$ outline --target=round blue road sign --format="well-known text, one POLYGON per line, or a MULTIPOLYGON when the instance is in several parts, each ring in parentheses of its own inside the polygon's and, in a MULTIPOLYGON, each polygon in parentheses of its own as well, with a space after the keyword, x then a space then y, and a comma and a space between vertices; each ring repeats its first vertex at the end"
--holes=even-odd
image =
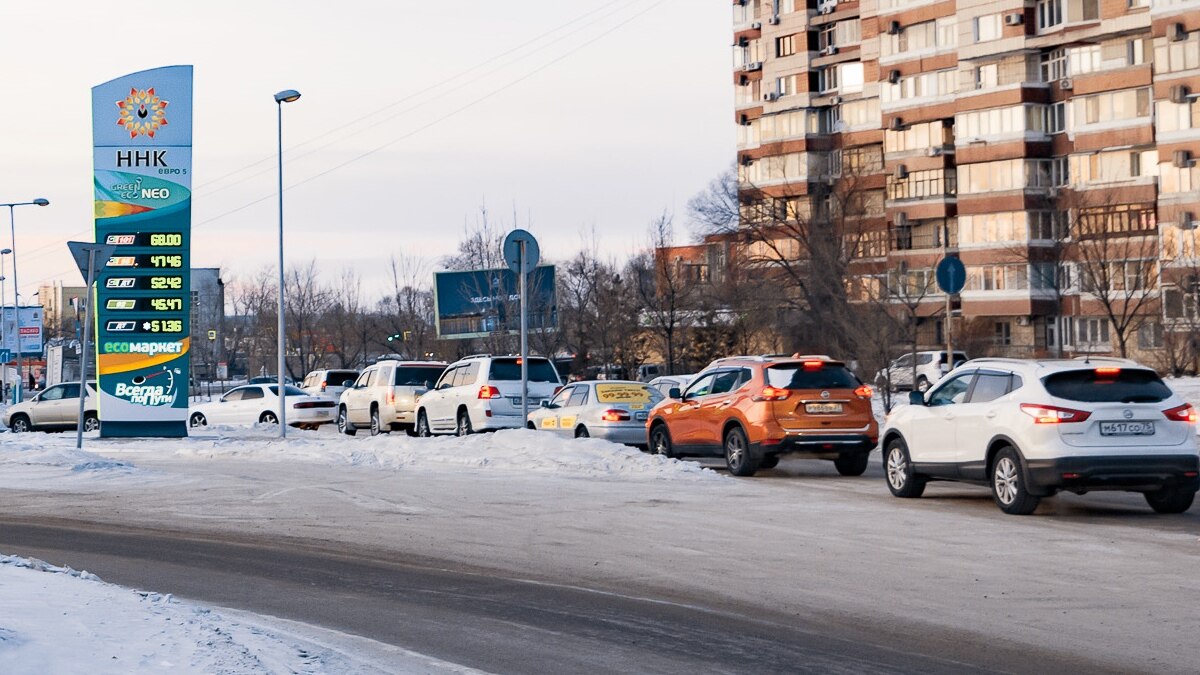
POLYGON ((945 257, 938 264, 936 270, 936 280, 939 287, 942 291, 951 294, 958 294, 965 286, 966 274, 965 266, 958 257, 945 257))

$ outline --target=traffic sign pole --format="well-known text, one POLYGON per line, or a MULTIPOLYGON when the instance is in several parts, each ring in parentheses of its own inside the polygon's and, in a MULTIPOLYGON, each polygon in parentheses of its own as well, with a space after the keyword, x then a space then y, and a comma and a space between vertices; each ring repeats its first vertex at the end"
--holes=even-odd
POLYGON ((522 392, 522 426, 524 426, 528 416, 528 359, 527 336, 527 274, 524 269, 526 256, 526 242, 522 240, 519 244, 520 249, 519 258, 519 281, 521 323, 521 335, 520 339, 522 392))

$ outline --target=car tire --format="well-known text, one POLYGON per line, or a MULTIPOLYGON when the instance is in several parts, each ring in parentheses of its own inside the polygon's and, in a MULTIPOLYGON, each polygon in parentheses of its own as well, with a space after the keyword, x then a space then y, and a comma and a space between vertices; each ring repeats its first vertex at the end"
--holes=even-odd
POLYGON ((651 429, 650 436, 650 451, 654 454, 670 458, 675 456, 673 451, 671 438, 667 427, 664 423, 659 423, 651 429))
POLYGON ((421 410, 418 413, 416 427, 416 437, 427 438, 432 437, 432 433, 429 425, 425 411, 421 410))
POLYGON ((189 424, 191 428, 197 428, 207 426, 207 418, 201 413, 192 413, 189 419, 189 424))
POLYGON ((339 407, 336 423, 338 431, 344 435, 353 436, 356 434, 356 429, 353 424, 348 421, 348 413, 344 405, 339 407))
POLYGON ((83 424, 83 431, 87 432, 100 431, 100 422, 96 413, 85 413, 83 424))
POLYGON ((458 412, 455 430, 456 436, 466 436, 472 434, 473 430, 467 410, 463 409, 458 412))
POLYGON ((15 433, 28 432, 33 430, 33 426, 28 417, 22 414, 14 415, 10 422, 10 430, 15 433))
POLYGON ((402 426, 407 436, 412 437, 417 436, 415 425, 409 425, 407 424, 402 426))
POLYGON ((927 392, 930 387, 930 381, 923 375, 918 377, 915 389, 920 392, 923 393, 927 392))
POLYGON ((861 476, 867 470, 869 459, 869 453, 865 452, 857 452, 852 454, 840 454, 834 461, 835 467, 840 475, 845 476, 861 476))
POLYGON ((586 427, 582 425, 576 429, 575 434, 575 438, 589 438, 590 434, 586 427))
POLYGON ((1004 512, 1013 515, 1027 515, 1033 513, 1040 501, 1039 497, 1031 495, 1026 486, 1021 457, 1012 447, 1005 447, 999 451, 992 464, 990 475, 992 491, 995 502, 1004 512))
POLYGON ((753 453, 745 433, 740 427, 734 426, 727 431, 723 443, 727 467, 732 475, 742 477, 753 476, 757 471, 761 462, 761 458, 753 453))
POLYGON ((759 467, 761 469, 772 469, 778 466, 780 459, 780 455, 769 455, 763 457, 759 467))
POLYGON ((1192 505, 1197 491, 1176 487, 1171 487, 1152 492, 1145 492, 1144 496, 1147 502, 1155 512, 1162 514, 1178 514, 1186 512, 1192 505))
POLYGON ((378 408, 372 408, 370 416, 370 426, 369 428, 371 436, 376 436, 382 433, 381 421, 379 415, 378 408))
POLYGON ((908 449, 904 441, 899 438, 894 438, 887 444, 884 457, 885 480, 891 493, 896 497, 903 498, 918 498, 923 494, 928 480, 914 471, 908 449))
POLYGON ((274 412, 270 411, 264 411, 260 416, 259 422, 265 424, 278 424, 279 422, 278 418, 274 412))

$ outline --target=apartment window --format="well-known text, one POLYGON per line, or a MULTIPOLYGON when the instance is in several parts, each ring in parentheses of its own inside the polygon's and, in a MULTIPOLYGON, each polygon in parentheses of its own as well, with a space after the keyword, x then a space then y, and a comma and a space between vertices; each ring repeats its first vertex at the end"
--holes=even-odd
POLYGON ((1157 150, 1145 150, 1143 151, 1119 151, 1072 155, 1070 159, 1073 182, 1077 184, 1118 182, 1132 179, 1143 175, 1143 165, 1153 174, 1157 169, 1157 150))
POLYGON ((1157 321, 1150 320, 1143 323, 1137 329, 1138 345, 1140 349, 1156 349, 1164 347, 1163 338, 1163 327, 1161 323, 1157 321))
POLYGON ((1066 238, 1068 234, 1067 213, 1062 211, 1036 211, 1028 213, 1028 222, 1029 226, 1028 235, 1030 240, 1056 241, 1066 238))
POLYGON ((776 57, 784 57, 796 54, 797 38, 797 34, 783 36, 776 38, 776 57))
POLYGON ((1066 121, 1065 102, 1055 102, 1046 107, 1046 113, 1045 132, 1049 134, 1056 134, 1065 132, 1066 126, 1066 121))
POLYGON ((1172 193, 1189 192, 1200 190, 1200 164, 1193 162, 1191 167, 1178 167, 1169 159, 1159 165, 1159 189, 1161 193, 1172 193))
POLYGON ((926 170, 910 172, 906 178, 899 179, 892 175, 888 175, 886 185, 888 200, 941 198, 956 195, 956 182, 953 170, 948 173, 943 169, 926 170))
POLYGON ((1179 41, 1160 41, 1155 48, 1154 64, 1154 70, 1156 74, 1170 73, 1200 68, 1200 31, 1193 31, 1188 33, 1186 39, 1179 41))
POLYGON ((1052 262, 1038 262, 1030 264, 1030 288, 1038 290, 1055 290, 1058 288, 1057 283, 1057 272, 1058 266, 1052 262))
POLYGON ((1150 91, 1147 87, 1139 89, 1116 91, 1075 98, 1071 100, 1074 122, 1077 127, 1094 124, 1131 120, 1150 116, 1150 91))
POLYGON ((994 323, 993 344, 1000 346, 1007 346, 1012 344, 1012 325, 1010 321, 998 321, 994 323))
POLYGON ((878 97, 848 102, 841 104, 841 120, 850 129, 867 126, 878 128, 881 123, 881 116, 878 97))
POLYGON ((1115 291, 1141 291, 1153 289, 1156 285, 1157 261, 1147 259, 1110 262, 1106 264, 1102 261, 1080 265, 1080 274, 1081 290, 1088 293, 1103 293, 1115 291))
POLYGON ((1028 271, 1026 265, 1018 264, 1007 264, 1003 265, 991 265, 967 266, 966 290, 981 291, 1014 290, 1025 290, 1028 286, 1028 271))
POLYGON ((796 93, 795 75, 776 78, 776 93, 781 97, 791 95, 796 93))
POLYGON ((1137 233, 1157 232, 1156 209, 1153 204, 1119 204, 1109 206, 1080 208, 1078 214, 1079 232, 1080 236, 1096 236, 1104 234, 1137 233))
POLYGON ((829 47, 837 45, 835 34, 835 24, 826 24, 820 28, 818 35, 818 48, 824 50, 829 47))
POLYGON ((1027 240, 1057 240, 1063 238, 1066 232, 1066 213, 1061 211, 1017 211, 962 215, 958 216, 958 241, 962 246, 983 245, 991 245, 997 243, 1015 243, 1027 240))
POLYGON ((982 89, 993 88, 998 86, 999 65, 994 63, 980 66, 975 69, 974 77, 975 89, 982 89))
POLYGON ((1036 20, 1039 31, 1059 26, 1063 23, 1063 13, 1062 8, 1063 0, 1038 0, 1035 7, 1036 20))
POLYGON ((880 172, 883 167, 883 154, 880 145, 869 145, 845 149, 842 153, 842 167, 845 172, 856 175, 880 172))
POLYGON ((1002 35, 1002 22, 1000 14, 992 14, 974 18, 974 35, 976 42, 983 42, 999 39, 1002 35))
POLYGON ((1127 41, 1127 59, 1128 65, 1139 65, 1151 62, 1153 55, 1151 48, 1151 41, 1144 38, 1135 38, 1127 41))
POLYGON ((1087 318, 1075 317, 1073 322, 1075 345, 1082 348, 1093 348, 1106 349, 1111 346, 1108 320, 1103 318, 1087 318))
POLYGON ((1067 76, 1068 72, 1067 61, 1067 54, 1064 49, 1060 48, 1042 54, 1040 58, 1040 70, 1043 82, 1051 82, 1059 80, 1067 76))
POLYGON ((1130 8, 1149 7, 1151 4, 1151 0, 1128 0, 1128 7, 1130 8))
POLYGON ((1158 112, 1157 119, 1159 132, 1169 132, 1200 128, 1200 104, 1193 100, 1182 104, 1176 104, 1166 100, 1160 100, 1158 104, 1158 112))
POLYGON ((838 88, 838 69, 835 65, 829 67, 818 69, 818 89, 821 93, 836 91, 838 88))
POLYGON ((851 62, 838 64, 839 77, 840 85, 839 90, 844 93, 855 93, 862 92, 864 84, 864 65, 860 62, 851 62))
POLYGON ((896 84, 881 84, 881 99, 885 103, 947 95, 956 93, 958 71, 954 69, 921 73, 911 76, 902 78, 896 84))

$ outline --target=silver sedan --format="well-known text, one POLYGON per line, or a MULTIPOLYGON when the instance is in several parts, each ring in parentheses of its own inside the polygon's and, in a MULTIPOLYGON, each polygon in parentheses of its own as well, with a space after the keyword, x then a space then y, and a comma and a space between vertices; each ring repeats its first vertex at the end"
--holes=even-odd
POLYGON ((664 397, 645 383, 615 380, 599 380, 572 383, 564 387, 549 401, 543 402, 542 407, 528 414, 527 428, 550 432, 569 437, 596 437, 623 444, 641 446, 646 443, 645 425, 648 411, 664 397))

